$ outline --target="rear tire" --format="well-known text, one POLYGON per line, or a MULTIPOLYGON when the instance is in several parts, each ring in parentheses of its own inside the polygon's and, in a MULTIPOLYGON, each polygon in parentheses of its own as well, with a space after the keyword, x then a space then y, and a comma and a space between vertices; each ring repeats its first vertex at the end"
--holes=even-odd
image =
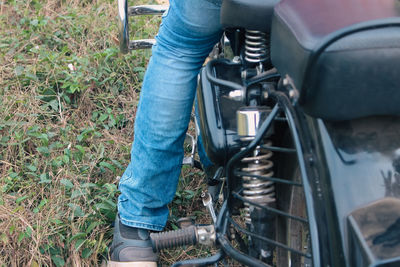
MULTIPOLYGON (((310 245, 309 229, 307 224, 301 222, 296 220, 285 218, 278 218, 277 233, 277 240, 280 242, 285 244, 294 249, 305 253, 309 253, 311 248, 310 245)), ((287 192, 281 192, 280 197, 281 197, 280 202, 284 211, 296 216, 304 218, 307 218, 306 203, 303 187, 291 186, 290 189, 286 187, 287 192)), ((300 255, 281 248, 277 248, 276 259, 277 266, 282 267, 312 267, 311 260, 300 255)), ((301 180, 301 173, 297 165, 292 174, 293 181, 300 182, 301 180)))

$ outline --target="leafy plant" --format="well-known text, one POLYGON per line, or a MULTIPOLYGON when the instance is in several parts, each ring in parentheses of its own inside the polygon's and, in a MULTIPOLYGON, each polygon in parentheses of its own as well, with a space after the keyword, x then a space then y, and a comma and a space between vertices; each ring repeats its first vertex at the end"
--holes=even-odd
MULTIPOLYGON (((133 124, 140 88, 150 51, 137 51, 121 56, 116 41, 118 35, 117 6, 116 1, 102 0, 96 1, 15 0, 0 2, 0 217, 0 265, 5 266, 11 265, 24 266, 98 266, 107 255, 112 235, 112 225, 116 212, 118 178, 129 163, 133 124)), ((199 201, 201 174, 184 168, 176 197, 170 207, 171 217, 167 229, 175 228, 178 217, 190 215, 198 219, 209 220, 198 210, 204 210, 199 201)), ((155 35, 160 18, 154 17, 136 18, 131 26, 132 38, 148 38, 155 35)), ((162 257, 164 263, 183 257, 179 253, 167 252, 162 257)), ((155 1, 134 1, 134 4, 151 4, 155 1)), ((198 250, 190 249, 191 256, 197 254, 198 250)))

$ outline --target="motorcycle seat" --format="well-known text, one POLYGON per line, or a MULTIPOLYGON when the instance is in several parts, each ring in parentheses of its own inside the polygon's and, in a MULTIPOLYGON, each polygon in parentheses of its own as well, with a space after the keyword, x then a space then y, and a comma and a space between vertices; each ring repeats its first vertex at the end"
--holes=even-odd
POLYGON ((224 28, 244 28, 250 30, 255 30, 264 32, 269 33, 271 26, 271 20, 274 6, 280 1, 278 0, 224 0, 222 4, 221 11, 221 23, 224 28))
POLYGON ((400 99, 400 91, 398 86, 400 82, 400 10, 398 1, 394 0, 381 1, 369 0, 338 0, 332 1, 310 0, 282 0, 275 8, 272 20, 271 41, 271 59, 273 64, 283 76, 289 77, 300 93, 300 103, 309 115, 332 120, 343 120, 357 118, 372 115, 393 115, 400 114, 400 105, 394 99, 400 99))

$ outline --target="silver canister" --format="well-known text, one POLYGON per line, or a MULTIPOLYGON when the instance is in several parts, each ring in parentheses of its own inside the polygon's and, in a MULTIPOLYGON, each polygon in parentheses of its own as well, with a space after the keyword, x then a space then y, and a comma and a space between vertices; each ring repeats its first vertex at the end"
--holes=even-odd
POLYGON ((237 128, 239 136, 248 137, 254 137, 256 134, 261 124, 267 117, 270 112, 270 109, 266 107, 243 107, 237 111, 237 128))

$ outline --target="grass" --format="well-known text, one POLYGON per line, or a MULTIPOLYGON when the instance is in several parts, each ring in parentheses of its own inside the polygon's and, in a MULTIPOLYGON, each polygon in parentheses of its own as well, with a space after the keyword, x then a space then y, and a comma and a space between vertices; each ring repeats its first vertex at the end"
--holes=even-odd
MULTIPOLYGON (((0 197, 0 266, 95 266, 100 264, 107 255, 112 236, 111 225, 115 217, 118 179, 129 162, 134 119, 141 83, 150 52, 140 50, 124 56, 119 55, 118 41, 117 2, 108 0, 59 0, 7 1, 3 0, 0 4, 0 197)), ((185 168, 182 172, 182 177, 176 197, 170 207, 171 214, 167 229, 174 229, 177 218, 188 214, 205 221, 210 220, 204 214, 198 197, 202 189, 200 173, 185 168)), ((160 18, 135 18, 135 24, 131 28, 132 36, 146 38, 155 35, 160 18)), ((167 251, 162 254, 162 264, 168 264, 176 260, 209 253, 206 249, 188 248, 184 251, 167 251)), ((153 3, 150 1, 136 1, 135 3, 153 3)))

